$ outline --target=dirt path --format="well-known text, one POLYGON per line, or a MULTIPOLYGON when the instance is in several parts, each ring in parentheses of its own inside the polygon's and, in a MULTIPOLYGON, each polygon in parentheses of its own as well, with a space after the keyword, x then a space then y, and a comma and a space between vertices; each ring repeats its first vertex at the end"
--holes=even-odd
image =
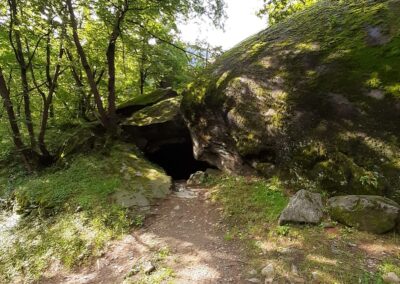
POLYGON ((225 230, 217 207, 207 200, 207 190, 200 188, 187 188, 182 186, 180 192, 175 192, 152 209, 153 215, 147 219, 143 228, 134 232, 122 240, 114 242, 104 256, 98 259, 96 265, 78 273, 59 277, 44 282, 47 283, 123 283, 125 278, 125 283, 245 283, 243 276, 246 264, 243 257, 244 253, 236 243, 224 240, 225 230))

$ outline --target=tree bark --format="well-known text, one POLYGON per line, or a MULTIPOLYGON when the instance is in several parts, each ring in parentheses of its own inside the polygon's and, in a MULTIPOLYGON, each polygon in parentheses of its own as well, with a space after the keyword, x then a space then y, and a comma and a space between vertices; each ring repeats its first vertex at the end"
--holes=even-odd
POLYGON ((29 92, 29 87, 27 73, 30 62, 26 62, 23 50, 20 32, 18 28, 13 31, 13 25, 19 26, 20 22, 18 16, 17 4, 16 0, 9 0, 9 4, 11 9, 11 19, 10 36, 10 40, 12 45, 18 62, 20 67, 20 73, 22 86, 23 90, 22 95, 23 93, 24 108, 25 122, 28 132, 30 140, 31 148, 35 149, 37 144, 36 142, 33 123, 31 112, 29 92), (12 33, 14 33, 15 43, 16 41, 16 46, 14 46, 12 37, 12 33))
MULTIPOLYGON (((64 51, 63 47, 63 43, 61 41, 58 58, 58 62, 55 68, 54 74, 52 77, 49 70, 47 78, 49 87, 48 93, 43 102, 43 112, 42 114, 40 130, 38 138, 38 142, 39 148, 42 153, 45 157, 49 158, 52 156, 47 149, 45 142, 45 136, 47 128, 49 117, 50 109, 52 105, 53 99, 54 94, 57 86, 58 79, 60 75, 61 66, 60 62, 63 56, 64 51)), ((47 68, 45 68, 50 70, 51 63, 50 60, 50 56, 51 52, 49 46, 47 49, 47 68)), ((48 46, 50 45, 50 41, 48 41, 48 46)))
POLYGON ((0 95, 3 100, 3 104, 8 116, 8 120, 11 128, 12 134, 12 138, 17 150, 20 154, 22 158, 26 168, 31 173, 33 169, 31 164, 29 152, 25 146, 22 140, 20 131, 14 110, 9 91, 7 87, 6 82, 4 78, 2 69, 0 66, 0 95))
POLYGON ((66 2, 70 17, 70 23, 72 30, 74 43, 77 50, 78 55, 81 61, 83 69, 85 70, 86 75, 91 91, 93 94, 95 102, 100 118, 102 125, 108 130, 112 129, 112 125, 110 125, 110 122, 102 102, 100 93, 97 87, 95 79, 87 58, 86 54, 81 44, 78 33, 77 27, 77 23, 72 4, 70 0, 66 0, 66 2))
POLYGON ((108 47, 106 55, 107 56, 108 74, 108 114, 110 121, 115 131, 116 129, 116 104, 115 81, 115 61, 116 43, 121 34, 120 27, 123 21, 128 8, 128 0, 125 0, 123 7, 117 12, 116 22, 114 26, 113 30, 110 36, 108 47))

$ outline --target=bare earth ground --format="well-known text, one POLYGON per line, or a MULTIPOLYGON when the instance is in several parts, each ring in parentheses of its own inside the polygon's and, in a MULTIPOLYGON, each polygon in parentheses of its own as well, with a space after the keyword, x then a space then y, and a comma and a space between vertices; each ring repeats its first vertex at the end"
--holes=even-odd
POLYGON ((245 283, 243 272, 246 266, 242 251, 236 242, 223 240, 226 232, 217 206, 207 200, 207 191, 202 188, 187 188, 183 191, 175 192, 152 209, 152 215, 147 219, 143 228, 135 231, 121 240, 113 242, 102 257, 98 259, 94 265, 81 271, 69 273, 45 280, 40 283, 125 283, 196 283, 245 283), (153 265, 155 269, 150 273, 145 273, 147 266, 150 271, 153 265))

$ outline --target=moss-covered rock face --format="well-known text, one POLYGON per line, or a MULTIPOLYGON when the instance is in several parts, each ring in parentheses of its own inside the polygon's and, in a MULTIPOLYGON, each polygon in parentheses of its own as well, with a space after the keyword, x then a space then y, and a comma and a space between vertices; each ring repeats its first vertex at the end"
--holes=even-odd
POLYGON ((342 196, 334 197, 328 200, 328 205, 330 214, 333 219, 345 224, 356 228, 374 233, 385 233, 395 228, 400 210, 400 206, 392 200, 379 196, 348 195, 350 196, 342 196))
POLYGON ((180 106, 182 97, 178 96, 173 98, 172 98, 161 101, 153 105, 146 107, 141 110, 136 112, 130 117, 125 120, 121 125, 140 126, 147 126, 149 125, 163 123, 171 121, 177 118, 180 114, 180 106))
POLYGON ((243 172, 263 163, 272 164, 281 172, 295 178, 307 179, 317 187, 332 194, 354 193, 386 195, 400 202, 400 148, 399 138, 400 122, 400 1, 322 1, 282 23, 274 26, 246 40, 222 56, 211 68, 208 75, 192 87, 184 99, 183 108, 194 138, 197 157, 228 171, 243 172))
POLYGON ((117 113, 122 116, 128 116, 135 112, 144 108, 155 104, 163 100, 174 97, 179 96, 176 92, 170 88, 164 89, 157 89, 151 93, 145 94, 140 95, 133 98, 118 105, 117 109, 117 113))

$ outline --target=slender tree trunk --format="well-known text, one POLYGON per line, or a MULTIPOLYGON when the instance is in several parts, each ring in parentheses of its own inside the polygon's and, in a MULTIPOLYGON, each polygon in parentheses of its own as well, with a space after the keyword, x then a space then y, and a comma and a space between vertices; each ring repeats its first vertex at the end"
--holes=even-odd
MULTIPOLYGON (((28 72, 28 63, 26 62, 23 50, 20 32, 18 28, 13 30, 16 46, 13 45, 15 54, 20 67, 20 73, 22 86, 23 90, 22 95, 23 93, 24 108, 25 122, 28 132, 30 140, 31 148, 35 149, 37 144, 36 142, 33 123, 31 112, 29 92, 29 87, 27 74, 28 72)), ((20 24, 18 16, 17 4, 16 0, 9 0, 9 4, 11 9, 11 16, 12 14, 11 24, 17 26, 20 24)), ((13 37, 10 37, 11 42, 13 37)), ((9 30, 12 32, 12 29, 9 30)))
POLYGON ((6 82, 3 75, 2 69, 0 66, 0 96, 2 97, 4 106, 6 110, 8 116, 8 120, 12 131, 12 138, 15 146, 17 150, 20 154, 23 160, 25 166, 29 173, 33 171, 32 165, 30 160, 31 158, 29 152, 25 146, 22 140, 20 131, 14 110, 9 91, 7 87, 6 82))
POLYGON ((112 32, 110 36, 109 43, 106 55, 107 56, 108 74, 108 115, 112 126, 115 131, 117 130, 116 123, 116 101, 115 78, 116 74, 115 69, 115 63, 116 43, 121 34, 120 29, 121 24, 123 21, 128 8, 128 0, 126 0, 122 9, 117 12, 116 21, 115 25, 112 32))
POLYGON ((38 142, 39 148, 43 155, 48 158, 52 156, 51 155, 47 149, 45 142, 45 137, 49 118, 50 110, 50 109, 52 105, 53 97, 55 91, 58 78, 60 74, 60 65, 57 65, 56 68, 55 74, 52 81, 52 85, 50 87, 49 92, 47 97, 44 101, 41 122, 40 130, 38 138, 38 142))
POLYGON ((144 93, 144 87, 146 79, 146 76, 144 71, 142 69, 140 72, 140 94, 143 95, 144 93))
MULTIPOLYGON (((110 40, 107 52, 108 77, 108 115, 110 122, 112 126, 116 125, 116 105, 115 82, 115 57, 116 41, 119 32, 115 33, 113 31, 113 33, 110 40)), ((116 126, 114 129, 116 130, 116 126)))
POLYGON ((81 76, 76 69, 74 65, 74 60, 72 54, 67 48, 66 53, 67 57, 70 62, 71 66, 70 67, 72 75, 75 81, 76 87, 78 88, 79 96, 78 106, 77 108, 78 110, 77 117, 82 119, 86 121, 90 121, 87 115, 87 110, 88 112, 90 102, 90 98, 86 96, 84 89, 84 85, 82 82, 81 76))
POLYGON ((51 119, 54 119, 55 117, 55 113, 54 104, 52 103, 50 107, 50 114, 49 115, 51 119))
POLYGON ((82 66, 85 71, 89 85, 94 97, 95 102, 100 118, 101 123, 105 128, 109 130, 111 128, 110 124, 109 119, 105 110, 102 102, 100 93, 97 87, 95 80, 94 75, 91 69, 85 52, 81 44, 78 33, 77 28, 77 23, 72 4, 70 0, 66 0, 67 5, 70 17, 70 24, 72 29, 73 35, 73 39, 80 59, 82 64, 82 66))
POLYGON ((46 50, 46 73, 47 83, 49 87, 47 96, 43 95, 43 110, 42 114, 41 119, 40 129, 38 137, 38 142, 39 148, 44 157, 50 162, 53 158, 46 146, 45 141, 45 137, 47 129, 50 112, 51 107, 53 103, 53 98, 57 85, 58 79, 60 75, 61 67, 60 63, 64 53, 63 41, 61 38, 59 49, 58 60, 52 77, 51 72, 51 37, 50 39, 51 30, 49 30, 48 34, 46 50))

